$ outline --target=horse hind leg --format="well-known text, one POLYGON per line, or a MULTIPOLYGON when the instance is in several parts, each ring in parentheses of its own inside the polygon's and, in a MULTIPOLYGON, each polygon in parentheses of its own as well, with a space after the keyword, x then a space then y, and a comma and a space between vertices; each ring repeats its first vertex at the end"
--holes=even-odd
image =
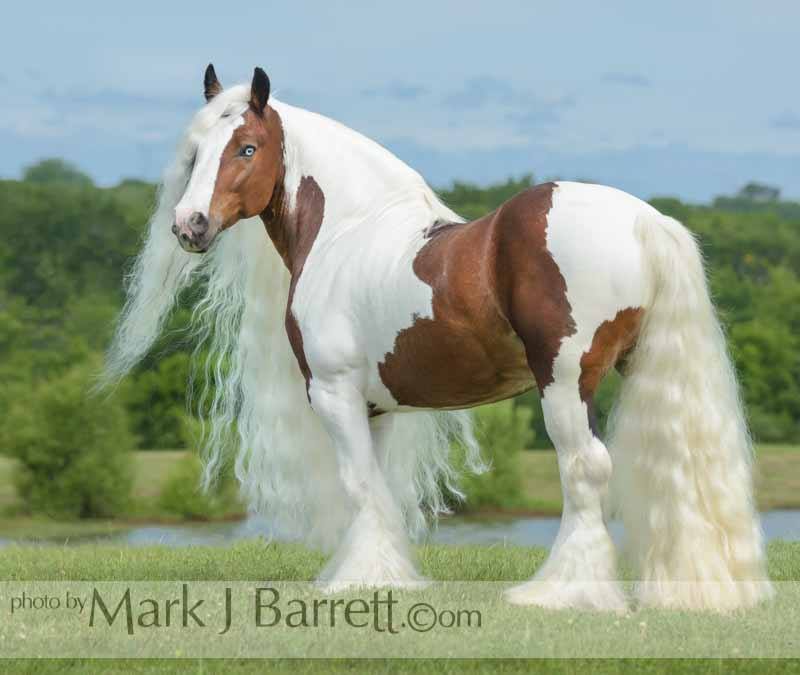
POLYGON ((553 381, 543 388, 542 405, 547 431, 556 448, 563 495, 563 508, 560 529, 547 559, 532 580, 507 591, 506 598, 514 604, 537 605, 552 608, 577 608, 623 612, 627 604, 617 579, 616 552, 604 519, 603 507, 612 471, 611 458, 604 444, 593 431, 592 391, 585 391, 586 378, 579 362, 562 356, 554 361, 553 381))

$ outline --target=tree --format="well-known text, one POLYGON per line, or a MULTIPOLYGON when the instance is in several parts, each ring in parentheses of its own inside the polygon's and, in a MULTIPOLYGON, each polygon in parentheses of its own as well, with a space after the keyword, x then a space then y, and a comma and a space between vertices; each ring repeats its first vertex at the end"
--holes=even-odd
POLYGON ((87 187, 93 186, 93 182, 89 176, 70 163, 62 159, 50 158, 41 161, 26 168, 23 174, 23 180, 27 182, 45 184, 57 184, 87 187))
POLYGON ((749 182, 740 189, 737 196, 743 199, 759 202, 777 202, 780 198, 780 189, 764 184, 756 182, 749 182))
POLYGON ((98 364, 91 362, 71 369, 58 378, 31 388, 27 394, 13 401, 0 429, 0 441, 5 451, 19 462, 14 479, 17 490, 29 511, 56 517, 109 517, 119 514, 128 503, 132 482, 131 454, 133 439, 128 430, 126 413, 120 401, 114 398, 90 397, 87 392, 98 364))

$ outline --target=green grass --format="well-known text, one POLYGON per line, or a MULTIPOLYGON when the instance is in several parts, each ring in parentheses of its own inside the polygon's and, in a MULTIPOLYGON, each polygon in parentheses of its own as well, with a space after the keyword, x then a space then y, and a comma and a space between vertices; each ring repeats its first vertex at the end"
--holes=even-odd
POLYGON ((104 674, 141 673, 169 675, 173 673, 207 675, 220 673, 293 675, 384 674, 404 673, 426 675, 432 674, 455 675, 475 673, 565 675, 742 675, 746 674, 789 675, 800 673, 800 660, 686 660, 639 659, 619 660, 605 659, 539 660, 468 660, 464 659, 430 660, 303 660, 253 660, 196 660, 180 661, 158 660, 113 660, 93 661, 71 660, 49 660, 7 661, 5 672, 36 675, 60 674, 104 674))
MULTIPOLYGON (((52 548, 10 547, 3 550, 1 578, 11 580, 101 580, 194 581, 271 579, 276 581, 313 579, 323 563, 323 557, 295 545, 248 542, 225 548, 172 549, 157 547, 132 549, 108 546, 88 546, 52 548)), ((799 660, 507 660, 324 660, 308 661, 286 660, 71 660, 12 661, 2 664, 3 672, 24 673, 97 673, 120 672, 197 673, 233 672, 238 673, 338 673, 343 672, 440 673, 635 673, 800 673, 799 660)), ((418 550, 422 571, 436 579, 512 581, 529 577, 544 558, 545 550, 514 547, 464 547, 424 546, 418 550)), ((769 548, 770 574, 774 580, 800 580, 800 543, 774 543, 769 548)), ((637 622, 643 618, 654 625, 659 621, 686 622, 691 628, 701 624, 689 615, 649 611, 634 617, 637 622)), ((531 608, 509 608, 509 612, 542 612, 544 622, 568 624, 563 613, 550 614, 531 608)), ((599 627, 613 624, 614 616, 574 614, 574 620, 595 621, 599 627)), ((798 626, 784 625, 780 630, 795 631, 798 626)))
MULTIPOLYGON (((185 548, 173 548, 161 546, 135 547, 95 544, 65 547, 42 547, 11 545, 2 549, 0 579, 11 581, 59 580, 192 580, 199 581, 271 579, 301 581, 314 579, 326 559, 324 555, 296 544, 248 540, 225 547, 202 546, 185 548)), ((417 556, 424 573, 439 580, 482 581, 512 581, 530 577, 545 558, 544 548, 499 545, 481 546, 424 545, 417 548, 417 556)), ((769 572, 775 581, 800 581, 800 542, 776 542, 769 544, 769 572)))

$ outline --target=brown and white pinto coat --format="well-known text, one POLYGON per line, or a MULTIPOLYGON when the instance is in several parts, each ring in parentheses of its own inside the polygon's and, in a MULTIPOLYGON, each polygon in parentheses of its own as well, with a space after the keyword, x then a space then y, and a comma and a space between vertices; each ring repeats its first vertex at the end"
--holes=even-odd
MULTIPOLYGON (((375 143, 323 117, 271 100, 267 75, 257 68, 250 87, 223 91, 210 65, 203 82, 209 111, 199 116, 188 185, 174 208, 173 231, 185 252, 205 252, 235 222, 259 216, 289 275, 284 328, 305 385, 305 393, 333 448, 341 482, 354 515, 338 552, 320 578, 331 587, 417 584, 404 525, 409 509, 419 509, 414 477, 402 507, 390 474, 399 452, 414 456, 415 447, 399 447, 407 413, 417 410, 454 410, 506 399, 537 385, 548 432, 557 450, 564 498, 562 525, 550 556, 533 581, 508 591, 510 601, 554 607, 622 608, 626 604, 616 579, 615 553, 602 513, 612 469, 610 454, 594 428, 592 398, 605 373, 630 357, 637 371, 624 387, 617 454, 636 478, 627 482, 626 520, 638 542, 644 578, 657 582, 648 602, 686 606, 722 606, 719 594, 670 589, 661 583, 688 576, 693 581, 754 581, 763 571, 763 557, 750 501, 747 436, 725 347, 708 297, 697 247, 683 227, 631 195, 603 186, 564 182, 547 183, 522 192, 483 218, 465 223, 439 201, 419 175, 375 143), (674 377, 694 403, 686 407, 667 380, 674 377), (662 533, 680 531, 683 537, 673 546, 664 545, 662 533)), ((163 301, 142 338, 125 353, 128 326, 119 329, 122 371, 151 343, 168 301, 163 301)), ((251 400, 244 399, 250 413, 242 424, 244 449, 264 443, 251 400)), ((749 604, 769 591, 752 584, 733 593, 730 606, 749 604)), ((247 305, 269 302, 270 288, 247 287, 247 305)), ((241 334, 246 356, 259 346, 251 324, 241 334)), ((436 473, 447 460, 419 454, 432 465, 427 477, 436 492, 436 473)), ((258 399, 261 380, 255 377, 245 395, 258 399)), ((240 253, 256 259, 260 252, 241 248, 240 253)), ((138 268, 141 278, 147 274, 146 259, 138 268)), ((164 269, 177 260, 162 255, 164 269)))
MULTIPOLYGON (((558 185, 551 182, 523 191, 494 212, 472 222, 436 220, 423 230, 425 242, 412 261, 413 273, 433 290, 433 318, 419 317, 397 334, 393 348, 378 365, 379 377, 398 406, 442 409, 471 407, 512 397, 537 385, 541 393, 554 381, 553 368, 563 340, 576 332, 565 280, 547 247, 548 217, 558 185)), ((325 211, 325 196, 313 176, 303 176, 292 200, 285 193, 284 139, 280 116, 267 105, 270 86, 265 74, 257 68, 250 103, 221 152, 212 191, 205 190, 209 204, 199 204, 191 182, 186 194, 195 200, 177 205, 174 232, 187 250, 205 251, 216 236, 240 220, 258 213, 292 278, 287 308, 291 307, 297 283, 320 229, 325 211), (246 148, 258 149, 250 158, 242 153, 246 148)), ((635 344, 643 308, 627 306, 598 327, 590 348, 581 356, 580 398, 589 405, 596 387, 610 368, 635 344)), ((287 311, 287 332, 308 385, 312 377, 303 348, 303 336, 291 311, 287 311)), ((210 100, 223 90, 211 65, 204 79, 206 100, 210 100)), ((381 411, 368 403, 372 415, 381 411)))

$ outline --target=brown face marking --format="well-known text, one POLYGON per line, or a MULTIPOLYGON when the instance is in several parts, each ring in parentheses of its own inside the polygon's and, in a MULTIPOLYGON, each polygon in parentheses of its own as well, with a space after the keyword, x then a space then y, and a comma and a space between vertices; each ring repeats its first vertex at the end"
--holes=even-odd
POLYGON ((467 223, 434 224, 426 234, 430 239, 413 262, 414 273, 433 289, 433 318, 418 318, 412 326, 398 333, 393 350, 379 366, 380 377, 400 405, 443 408, 476 405, 506 398, 525 391, 533 385, 532 372, 541 390, 552 381, 552 366, 563 338, 575 332, 565 282, 546 247, 547 214, 552 206, 553 183, 526 190, 486 217, 467 223))
POLYGON ((283 170, 283 130, 279 115, 272 108, 266 107, 261 115, 251 108, 243 114, 244 123, 235 129, 222 154, 209 210, 209 220, 221 230, 226 229, 242 219, 261 214, 271 201, 278 185, 282 182, 283 170), (242 156, 242 150, 248 146, 253 146, 256 152, 250 157, 242 156))
POLYGON ((287 207, 282 184, 261 216, 269 235, 291 274, 291 278, 285 320, 285 328, 294 353, 306 382, 307 393, 311 375, 303 347, 303 337, 296 319, 291 311, 293 296, 307 258, 319 231, 324 217, 325 197, 314 177, 304 176, 301 180, 296 193, 294 209, 290 212, 287 207))

